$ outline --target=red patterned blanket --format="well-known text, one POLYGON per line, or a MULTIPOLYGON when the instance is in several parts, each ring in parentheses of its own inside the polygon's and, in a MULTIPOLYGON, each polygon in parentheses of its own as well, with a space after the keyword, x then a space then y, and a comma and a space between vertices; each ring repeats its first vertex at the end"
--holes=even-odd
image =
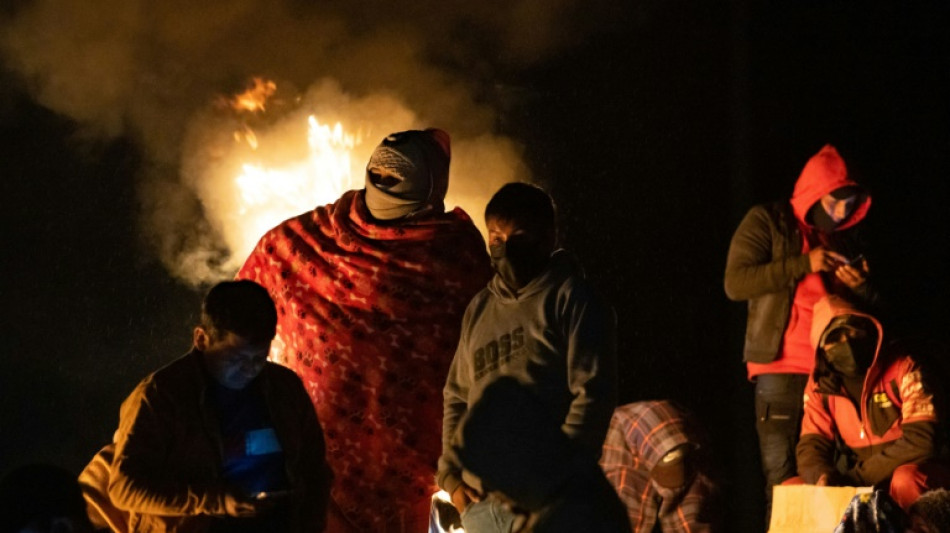
POLYGON ((369 216, 360 191, 348 191, 338 201, 285 221, 262 238, 236 277, 255 281, 267 288, 277 305, 279 322, 270 358, 297 371, 311 396, 326 436, 328 461, 335 475, 331 496, 332 504, 357 531, 391 531, 395 523, 424 523, 434 485, 435 464, 441 452, 442 387, 457 344, 462 313, 470 299, 485 286, 492 272, 482 237, 467 215, 460 209, 399 224, 378 224, 369 216))

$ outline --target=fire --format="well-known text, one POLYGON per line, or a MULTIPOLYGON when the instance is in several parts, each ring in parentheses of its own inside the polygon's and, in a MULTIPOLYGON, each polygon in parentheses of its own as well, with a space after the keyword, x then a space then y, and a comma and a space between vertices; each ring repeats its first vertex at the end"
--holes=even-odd
POLYGON ((440 533, 465 533, 464 528, 454 525, 453 522, 457 523, 459 516, 452 504, 450 495, 445 490, 440 490, 432 495, 432 510, 430 520, 431 530, 440 533))
MULTIPOLYGON (((321 123, 316 116, 310 115, 307 119, 307 140, 308 150, 304 158, 272 166, 262 163, 245 163, 240 166, 242 172, 234 178, 234 186, 237 193, 236 219, 240 224, 241 249, 233 251, 243 256, 251 250, 257 241, 265 232, 285 219, 312 209, 316 206, 333 202, 347 190, 361 186, 362 175, 355 181, 352 157, 352 151, 362 143, 361 135, 348 133, 340 122, 332 126, 321 123)), ((234 136, 236 140, 245 140, 253 150, 263 149, 258 137, 249 129, 234 136)))
POLYGON ((253 112, 264 111, 266 102, 276 91, 276 84, 272 81, 257 77, 253 79, 253 86, 243 93, 237 95, 230 101, 232 108, 238 111, 246 111, 253 112))
MULTIPOLYGON (((390 132, 419 127, 418 117, 399 101, 376 95, 360 99, 349 97, 330 81, 314 87, 303 97, 275 99, 278 84, 258 77, 247 91, 235 96, 221 96, 214 101, 216 112, 208 114, 209 120, 199 122, 189 136, 189 152, 183 169, 202 203, 203 209, 221 247, 206 250, 204 239, 175 261, 184 276, 202 282, 233 275, 266 232, 285 220, 338 200, 345 191, 363 188, 366 163, 375 147, 375 142, 364 143, 365 139, 375 140, 390 132), (222 248, 227 250, 227 256, 219 255, 222 248)), ((453 139, 453 151, 458 154, 453 163, 452 190, 446 198, 446 207, 460 206, 469 213, 479 213, 498 184, 516 179, 520 167, 512 144, 485 136, 474 139, 453 139)))

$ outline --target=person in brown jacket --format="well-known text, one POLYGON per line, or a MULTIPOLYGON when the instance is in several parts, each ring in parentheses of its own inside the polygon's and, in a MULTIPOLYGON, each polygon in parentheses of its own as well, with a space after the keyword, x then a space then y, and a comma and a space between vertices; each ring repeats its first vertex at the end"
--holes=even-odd
POLYGON ((203 302, 201 324, 195 328, 193 350, 142 380, 121 406, 119 426, 112 446, 105 447, 80 477, 88 503, 103 516, 92 516, 115 530, 117 523, 131 531, 167 532, 306 531, 318 532, 324 530, 331 475, 326 463, 323 432, 305 389, 293 371, 266 360, 276 325, 276 307, 265 289, 252 281, 222 282, 211 289, 203 302), (95 494, 95 488, 105 486, 105 494, 95 494), (112 456, 105 469, 102 459, 112 456))

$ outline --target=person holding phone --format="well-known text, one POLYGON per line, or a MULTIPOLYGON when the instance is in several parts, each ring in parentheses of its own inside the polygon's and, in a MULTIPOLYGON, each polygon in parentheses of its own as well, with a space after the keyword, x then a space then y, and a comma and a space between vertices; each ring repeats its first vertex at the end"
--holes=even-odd
POLYGON ((265 288, 253 282, 245 280, 217 283, 202 302, 201 322, 193 330, 193 350, 144 378, 122 404, 114 442, 102 449, 79 478, 95 526, 117 530, 161 532, 319 532, 325 530, 331 473, 325 458, 325 444, 322 428, 301 380, 289 369, 266 360, 276 330, 277 310, 265 288))
POLYGON ((869 193, 854 180, 838 150, 829 144, 825 146, 806 163, 796 183, 790 200, 754 206, 744 217, 731 240, 725 269, 724 286, 728 299, 748 302, 748 320, 743 353, 749 379, 755 383, 755 411, 763 471, 766 478, 767 520, 773 486, 796 475, 795 447, 801 423, 803 390, 814 365, 814 354, 809 339, 814 304, 825 295, 834 294, 846 299, 859 309, 871 307, 878 298, 869 281, 869 267, 858 231, 872 203, 869 193))

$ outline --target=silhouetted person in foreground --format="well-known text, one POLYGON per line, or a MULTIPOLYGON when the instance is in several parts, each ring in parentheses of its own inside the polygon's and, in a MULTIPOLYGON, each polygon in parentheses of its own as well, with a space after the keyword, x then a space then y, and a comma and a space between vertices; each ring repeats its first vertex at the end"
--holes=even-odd
MULTIPOLYGON (((626 509, 593 456, 576 441, 569 438, 561 429, 562 422, 552 414, 548 405, 527 386, 510 376, 503 376, 488 384, 479 399, 467 412, 461 423, 455 443, 449 452, 454 460, 480 479, 486 492, 490 493, 514 517, 509 530, 515 533, 627 533, 631 531, 626 509)), ((465 529, 469 533, 478 531, 465 529)))
POLYGON ((75 475, 67 470, 59 467, 43 464, 33 464, 16 468, 5 475, 0 482, 0 533, 92 533, 94 529, 87 516, 85 503, 75 475))
POLYGON ((106 447, 90 464, 83 476, 88 501, 101 508, 106 502, 122 513, 130 531, 236 532, 241 531, 296 532, 321 532, 325 525, 330 473, 325 461, 322 430, 302 383, 292 371, 266 360, 275 329, 276 309, 265 289, 249 280, 219 283, 209 291, 202 305, 201 323, 194 330, 192 351, 145 378, 123 403, 113 447, 106 447), (108 488, 105 495, 93 492, 104 485, 108 488), (107 484, 100 477, 107 474, 107 484))

